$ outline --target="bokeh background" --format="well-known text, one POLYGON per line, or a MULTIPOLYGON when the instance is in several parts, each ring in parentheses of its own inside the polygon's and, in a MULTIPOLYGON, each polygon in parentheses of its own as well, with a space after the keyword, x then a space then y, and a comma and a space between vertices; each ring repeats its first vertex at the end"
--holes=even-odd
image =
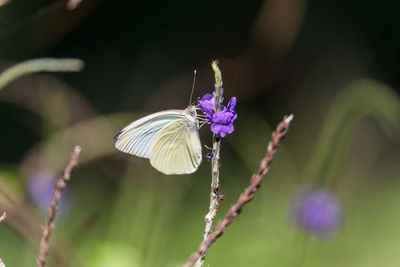
MULTIPOLYGON (((295 120, 274 161, 270 172, 255 198, 208 253, 204 266, 400 266, 400 225, 399 77, 400 61, 399 2, 391 0, 378 1, 308 1, 304 0, 226 1, 123 1, 83 0, 75 9, 65 1, 52 0, 24 1, 0 1, 0 71, 27 59, 46 57, 74 57, 86 61, 85 70, 75 73, 38 73, 22 77, 0 90, 0 212, 7 211, 8 217, 0 226, 0 257, 7 266, 34 266, 37 258, 39 241, 54 182, 66 163, 74 145, 82 145, 81 158, 64 195, 52 242, 48 266, 149 266, 181 266, 200 243, 209 202, 210 164, 205 160, 195 174, 180 176, 165 176, 153 169, 148 161, 118 152, 113 147, 112 138, 120 127, 146 114, 169 108, 185 108, 189 100, 194 68, 198 73, 194 96, 199 97, 213 90, 213 75, 210 65, 212 59, 219 59, 224 81, 225 99, 236 96, 238 100, 235 132, 223 139, 221 157, 221 192, 225 197, 217 216, 219 221, 249 182, 263 155, 271 132, 284 115, 294 113, 295 120), (304 200, 316 192, 325 196, 304 200)), ((212 137, 209 126, 201 128, 201 143, 210 146, 212 137)))

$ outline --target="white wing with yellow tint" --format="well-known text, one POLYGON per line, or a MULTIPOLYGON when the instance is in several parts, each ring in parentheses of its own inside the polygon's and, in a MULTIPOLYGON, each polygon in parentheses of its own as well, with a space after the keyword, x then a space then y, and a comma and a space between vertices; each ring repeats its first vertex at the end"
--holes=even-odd
POLYGON ((150 158, 150 155, 152 144, 157 134, 166 126, 170 123, 177 120, 182 120, 186 114, 184 110, 168 110, 151 114, 131 123, 119 131, 114 138, 115 147, 119 150, 123 152, 145 158, 150 158))
POLYGON ((150 154, 150 162, 153 167, 165 174, 187 174, 195 172, 200 164, 202 159, 201 146, 198 130, 197 119, 189 115, 183 118, 177 119, 171 122, 159 131, 159 133, 154 138, 150 154))

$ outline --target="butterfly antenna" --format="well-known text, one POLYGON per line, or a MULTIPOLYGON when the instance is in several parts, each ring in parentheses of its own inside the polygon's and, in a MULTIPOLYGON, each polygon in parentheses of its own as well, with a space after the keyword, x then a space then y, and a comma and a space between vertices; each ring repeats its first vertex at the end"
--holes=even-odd
POLYGON ((190 107, 191 103, 192 98, 195 85, 196 78, 196 74, 197 72, 195 69, 194 72, 193 81, 191 93, 190 98, 189 105, 190 107))

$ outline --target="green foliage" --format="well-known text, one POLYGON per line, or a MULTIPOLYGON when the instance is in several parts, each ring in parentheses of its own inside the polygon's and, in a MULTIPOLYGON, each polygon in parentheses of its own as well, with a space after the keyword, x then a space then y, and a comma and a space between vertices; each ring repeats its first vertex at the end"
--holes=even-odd
POLYGON ((380 82, 372 80, 360 80, 351 84, 343 90, 343 92, 336 97, 324 118, 324 120, 319 137, 314 145, 314 149, 308 165, 303 175, 303 179, 317 180, 323 184, 331 180, 335 175, 334 170, 338 168, 338 165, 345 155, 351 140, 351 134, 362 118, 371 117, 376 120, 389 136, 393 136, 399 129, 400 102, 398 96, 387 86, 380 82))

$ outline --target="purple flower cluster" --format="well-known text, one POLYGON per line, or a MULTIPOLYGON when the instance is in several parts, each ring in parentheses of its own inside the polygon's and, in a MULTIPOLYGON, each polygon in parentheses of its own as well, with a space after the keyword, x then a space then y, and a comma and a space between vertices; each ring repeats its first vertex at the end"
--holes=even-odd
MULTIPOLYGON (((41 212, 45 213, 50 206, 51 201, 53 192, 55 187, 56 178, 50 170, 43 169, 37 172, 30 177, 27 189, 29 195, 32 200, 41 212)), ((66 191, 63 196, 61 200, 60 207, 65 212, 67 212, 70 205, 71 200, 68 191, 66 191)))
POLYGON ((298 198, 293 207, 293 215, 295 223, 302 229, 309 233, 319 237, 325 237, 333 234, 339 225, 342 217, 341 207, 337 198, 334 194, 324 190, 315 190, 298 198))
POLYGON ((227 106, 221 105, 221 110, 217 112, 215 110, 215 98, 213 94, 205 94, 198 102, 199 107, 205 115, 206 123, 211 124, 211 131, 215 134, 217 134, 224 138, 228 134, 232 133, 234 130, 233 121, 237 118, 237 114, 235 108, 237 101, 236 97, 232 97, 229 102, 227 106))

